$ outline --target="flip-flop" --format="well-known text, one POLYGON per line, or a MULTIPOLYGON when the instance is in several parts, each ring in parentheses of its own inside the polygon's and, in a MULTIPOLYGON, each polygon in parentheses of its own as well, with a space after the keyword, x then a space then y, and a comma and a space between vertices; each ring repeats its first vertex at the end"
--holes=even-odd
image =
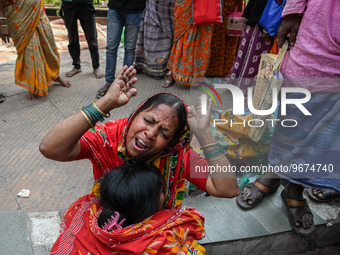
POLYGON ((328 202, 334 200, 332 199, 340 198, 340 193, 339 193, 334 190, 330 189, 320 189, 323 194, 324 194, 324 198, 322 199, 315 195, 314 196, 313 189, 317 189, 315 188, 308 188, 307 191, 308 195, 314 200, 321 202, 328 202))
POLYGON ((290 224, 293 230, 297 233, 305 236, 309 236, 310 235, 314 232, 315 228, 314 221, 313 224, 308 228, 303 228, 302 225, 302 221, 301 219, 304 214, 307 213, 311 214, 313 218, 313 215, 310 209, 306 200, 305 199, 301 200, 291 199, 293 198, 288 198, 284 190, 282 190, 281 195, 282 198, 287 208, 287 214, 289 221, 290 224), (292 208, 298 208, 300 207, 305 209, 306 210, 301 210, 293 216, 290 212, 291 207, 292 208), (298 227, 294 224, 298 221, 300 221, 301 225, 302 226, 298 227))
POLYGON ((104 97, 107 92, 110 86, 109 86, 105 88, 104 87, 108 84, 106 84, 101 88, 99 89, 97 93, 96 98, 99 98, 97 99, 104 97))
POLYGON ((4 93, 0 93, 0 103, 3 103, 6 99, 6 95, 4 93))
POLYGON ((251 183, 243 188, 243 189, 247 187, 251 189, 251 198, 247 199, 247 201, 243 201, 242 196, 242 192, 237 196, 236 201, 238 205, 239 206, 243 209, 248 210, 254 208, 266 197, 270 194, 275 193, 279 187, 280 185, 276 187, 272 188, 266 186, 262 184, 258 181, 253 182, 255 183, 251 183), (259 191, 263 194, 262 198, 258 198, 257 195, 259 191), (249 205, 248 200, 251 199, 253 203, 249 205))

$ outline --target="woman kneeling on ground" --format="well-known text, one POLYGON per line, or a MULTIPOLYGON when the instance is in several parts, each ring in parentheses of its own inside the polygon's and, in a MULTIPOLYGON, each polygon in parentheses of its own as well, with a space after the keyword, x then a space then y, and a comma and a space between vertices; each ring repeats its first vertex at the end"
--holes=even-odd
POLYGON ((92 161, 94 177, 96 181, 92 192, 99 196, 98 188, 102 178, 106 173, 130 160, 150 163, 154 165, 160 170, 166 181, 165 202, 165 208, 169 209, 177 205, 181 205, 184 196, 186 179, 202 190, 213 196, 230 198, 239 195, 239 190, 235 176, 233 172, 195 173, 195 166, 226 166, 230 164, 222 148, 215 140, 210 130, 210 113, 212 106, 212 100, 208 101, 208 114, 202 116, 201 112, 202 105, 199 99, 199 112, 192 107, 187 107, 179 97, 168 93, 159 93, 145 100, 129 118, 110 121, 103 125, 96 125, 96 122, 110 116, 109 112, 114 109, 126 104, 137 90, 131 86, 137 82, 137 78, 133 78, 137 71, 132 67, 124 66, 108 91, 105 96, 88 106, 83 107, 81 112, 70 117, 57 125, 45 136, 40 145, 40 150, 45 157, 60 161, 67 161, 83 159, 88 159, 92 161), (197 137, 205 153, 205 160, 190 148, 190 131, 197 137))

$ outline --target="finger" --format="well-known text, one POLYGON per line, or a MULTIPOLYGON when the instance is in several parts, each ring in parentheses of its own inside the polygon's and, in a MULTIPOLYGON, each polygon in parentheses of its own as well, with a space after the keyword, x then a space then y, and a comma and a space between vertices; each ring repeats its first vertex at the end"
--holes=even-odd
POLYGON ((132 88, 130 89, 125 93, 126 95, 129 99, 130 100, 133 95, 136 94, 137 90, 138 89, 132 88))
POLYGON ((284 42, 286 39, 288 33, 287 29, 286 29, 284 24, 281 24, 281 25, 278 30, 277 37, 277 43, 280 48, 281 48, 284 43, 284 42))
POLYGON ((298 31, 298 27, 296 27, 294 26, 291 31, 289 38, 289 44, 290 46, 294 46, 296 39, 298 31))
POLYGON ((128 68, 127 65, 124 65, 120 71, 119 72, 116 78, 117 79, 122 79, 122 78, 124 74, 128 68))
POLYGON ((136 71, 133 66, 131 66, 127 68, 121 77, 121 79, 123 79, 125 83, 128 83, 131 78, 136 74, 136 71))
POLYGON ((212 108, 212 104, 213 106, 212 102, 213 102, 212 98, 209 98, 208 100, 207 109, 207 113, 210 115, 212 108))
POLYGON ((131 89, 137 82, 139 80, 135 77, 129 81, 126 85, 127 90, 131 89))

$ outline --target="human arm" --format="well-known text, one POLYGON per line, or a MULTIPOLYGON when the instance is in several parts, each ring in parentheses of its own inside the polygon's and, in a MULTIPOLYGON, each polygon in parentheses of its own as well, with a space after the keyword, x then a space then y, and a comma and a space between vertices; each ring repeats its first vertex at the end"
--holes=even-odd
POLYGON ((306 7, 307 1, 305 0, 287 0, 286 4, 282 13, 282 21, 278 30, 277 37, 277 42, 279 47, 283 47, 282 46, 286 38, 289 33, 289 44, 290 46, 294 46, 296 39, 298 31, 302 16, 306 7))
MULTIPOLYGON (((193 107, 189 107, 188 114, 188 123, 191 131, 197 138, 202 148, 205 148, 204 151, 206 153, 208 149, 205 147, 213 144, 217 143, 211 131, 210 126, 210 114, 212 107, 212 99, 210 98, 207 105, 207 114, 202 114, 202 102, 200 97, 199 99, 199 103, 197 112, 193 107)), ((237 183, 235 174, 231 171, 219 172, 215 171, 215 172, 209 174, 207 178, 206 187, 206 191, 211 195, 218 197, 226 197, 230 198, 238 195, 240 191, 237 183)), ((227 168, 231 165, 229 161, 224 153, 223 153, 207 159, 209 166, 214 166, 216 170, 218 166, 224 166, 227 168)))
MULTIPOLYGON (((70 161, 75 159, 79 156, 81 149, 80 139, 85 132, 90 128, 90 125, 81 112, 75 114, 58 124, 49 131, 42 141, 39 148, 42 154, 47 158, 60 161, 70 161)), ((124 66, 117 76, 117 77, 110 87, 105 96, 96 101, 96 105, 104 114, 108 114, 112 110, 128 103, 131 97, 136 91, 132 86, 137 82, 137 78, 133 78, 137 71, 131 66, 131 67, 124 66)))
POLYGON ((6 43, 8 43, 10 38, 10 35, 9 30, 7 24, 7 19, 5 15, 5 9, 4 11, 5 1, 7 0, 0 0, 0 38, 6 43))

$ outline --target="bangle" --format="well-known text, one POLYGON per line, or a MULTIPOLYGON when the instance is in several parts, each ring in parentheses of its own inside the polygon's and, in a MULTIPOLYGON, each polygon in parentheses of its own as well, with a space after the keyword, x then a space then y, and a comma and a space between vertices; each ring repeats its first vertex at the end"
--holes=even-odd
POLYGON ((213 146, 217 146, 220 144, 217 142, 213 143, 211 143, 206 145, 200 148, 205 149, 213 146))
POLYGON ((97 111, 100 111, 98 112, 106 118, 110 117, 111 116, 110 113, 106 114, 101 111, 97 106, 95 103, 96 102, 93 102, 93 106, 95 107, 97 111))
POLYGON ((7 24, 2 24, 4 25, 0 25, 0 27, 7 27, 7 24))
POLYGON ((92 129, 94 127, 92 123, 86 114, 82 109, 81 111, 80 111, 85 118, 88 123, 91 127, 92 129))
POLYGON ((209 161, 212 161, 220 159, 224 157, 225 156, 224 152, 221 156, 209 159, 209 161))
POLYGON ((221 148, 223 147, 219 145, 218 147, 211 150, 205 151, 204 150, 204 155, 206 159, 212 158, 225 153, 223 148, 221 148))
POLYGON ((5 17, 0 17, 0 20, 7 20, 7 18, 5 17))

